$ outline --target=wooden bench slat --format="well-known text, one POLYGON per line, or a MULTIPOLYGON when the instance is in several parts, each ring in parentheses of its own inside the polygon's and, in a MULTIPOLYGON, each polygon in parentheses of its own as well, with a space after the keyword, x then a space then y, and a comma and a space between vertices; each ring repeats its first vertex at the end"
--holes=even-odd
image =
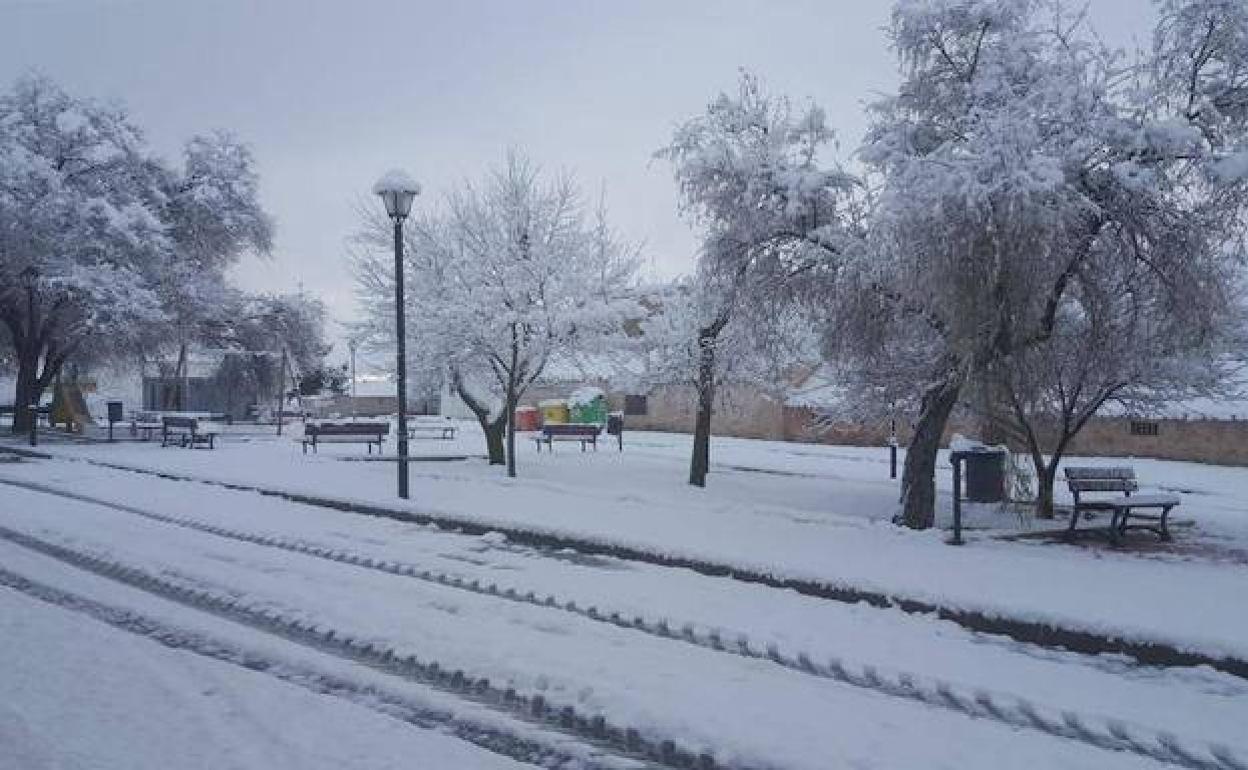
POLYGON ((1065 467, 1063 471, 1067 479, 1136 479, 1134 469, 1130 467, 1065 467))
POLYGON ((1122 478, 1105 479, 1080 478, 1067 480, 1068 485, 1071 491, 1094 491, 1113 492, 1134 491, 1139 488, 1135 480, 1122 478))

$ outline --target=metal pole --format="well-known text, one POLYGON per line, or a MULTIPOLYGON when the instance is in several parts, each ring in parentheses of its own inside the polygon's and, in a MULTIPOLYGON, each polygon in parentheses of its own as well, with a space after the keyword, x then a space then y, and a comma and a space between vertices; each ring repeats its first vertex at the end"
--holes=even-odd
POLYGON ((286 360, 286 350, 283 346, 279 368, 277 406, 277 435, 281 437, 283 424, 282 414, 284 407, 285 373, 287 361, 286 360))
POLYGON ((29 443, 32 447, 37 446, 37 431, 38 409, 38 402, 31 404, 29 408, 30 412, 30 428, 29 443))
POLYGON ((955 455, 951 458, 953 469, 953 535, 947 544, 954 545, 961 545, 965 542, 962 537, 961 506, 961 489, 962 485, 961 458, 955 455))
POLYGON ((408 442, 406 426, 406 369, 405 336, 404 285, 402 226, 402 218, 397 215, 394 219, 394 237, 397 347, 396 366, 398 422, 397 428, 398 464, 398 496, 403 499, 408 499, 408 442))

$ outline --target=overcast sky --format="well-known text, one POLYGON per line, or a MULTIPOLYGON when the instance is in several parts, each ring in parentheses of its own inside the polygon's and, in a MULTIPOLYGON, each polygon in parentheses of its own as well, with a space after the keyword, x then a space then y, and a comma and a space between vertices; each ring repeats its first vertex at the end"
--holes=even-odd
MULTIPOLYGON (((896 64, 882 31, 891 2, 867 0, 583 0, 448 0, 444 2, 276 0, 262 3, 237 0, 0 0, 0 80, 5 87, 23 72, 42 71, 76 94, 125 102, 158 151, 173 160, 187 137, 214 129, 228 129, 253 147, 261 174, 263 203, 278 221, 274 258, 242 264, 237 275, 252 289, 287 291, 302 287, 323 297, 335 319, 350 319, 354 300, 342 242, 356 224, 358 205, 375 205, 367 191, 383 170, 400 166, 422 182, 427 192, 416 205, 430 206, 457 179, 478 176, 512 147, 522 148, 547 169, 571 169, 589 191, 605 184, 612 218, 626 236, 644 242, 650 272, 666 277, 689 269, 697 244, 678 214, 669 168, 649 160, 677 122, 698 113, 717 92, 733 87, 740 67, 754 71, 775 91, 822 104, 842 140, 842 155, 849 156, 863 131, 862 104, 897 83, 896 64)), ((1115 45, 1146 38, 1152 12, 1149 0, 1090 0, 1095 26, 1115 45)))

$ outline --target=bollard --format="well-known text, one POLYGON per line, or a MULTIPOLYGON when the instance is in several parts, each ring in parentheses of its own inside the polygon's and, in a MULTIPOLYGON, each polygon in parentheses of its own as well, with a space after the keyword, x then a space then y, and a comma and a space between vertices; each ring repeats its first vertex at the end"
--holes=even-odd
POLYGON ((951 460, 953 475, 953 534, 951 539, 946 542, 951 545, 963 545, 965 541, 962 537, 961 506, 962 472, 961 464, 962 458, 959 453, 952 453, 951 460))
POLYGON ((888 441, 890 452, 890 479, 897 479, 897 450, 898 444, 896 428, 896 420, 894 417, 890 423, 890 435, 888 441))

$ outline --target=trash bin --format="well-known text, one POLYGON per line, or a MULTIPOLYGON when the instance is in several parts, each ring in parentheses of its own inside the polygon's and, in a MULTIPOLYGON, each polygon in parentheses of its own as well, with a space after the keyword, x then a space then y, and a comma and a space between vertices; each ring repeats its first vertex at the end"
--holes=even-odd
POLYGON ((612 412, 607 415, 606 429, 607 435, 622 435, 624 427, 624 416, 623 412, 612 412))
POLYGON ((563 424, 569 422, 569 409, 566 401, 562 399, 548 399, 539 402, 539 406, 542 416, 543 422, 547 424, 563 424))
POLYGON ((980 503, 1000 503, 1005 497, 1005 452, 1001 449, 993 447, 982 447, 963 453, 966 469, 966 498, 970 501, 980 503))
POLYGON ((607 405, 605 395, 601 389, 594 387, 582 387, 573 392, 569 400, 571 422, 603 425, 607 419, 607 405))
POLYGON ((522 432, 528 432, 540 430, 541 425, 541 417, 537 408, 532 406, 521 406, 516 409, 515 416, 515 422, 516 430, 522 432))

